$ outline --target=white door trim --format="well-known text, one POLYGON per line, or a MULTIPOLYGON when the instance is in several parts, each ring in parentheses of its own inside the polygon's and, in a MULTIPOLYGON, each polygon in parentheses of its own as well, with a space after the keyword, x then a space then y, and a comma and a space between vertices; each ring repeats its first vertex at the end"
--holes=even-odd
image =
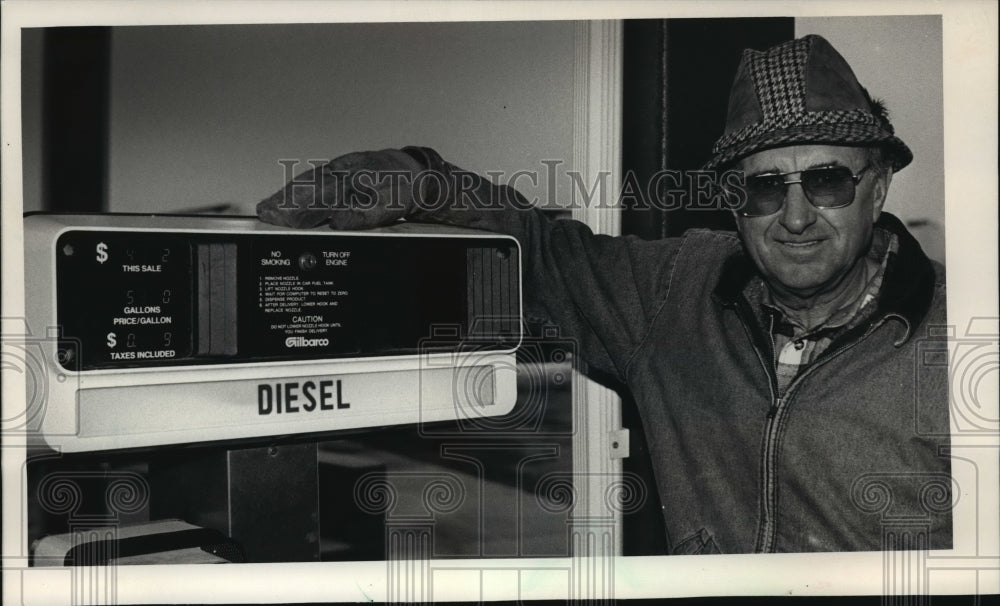
MULTIPOLYGON (((588 188, 601 183, 593 200, 576 205, 572 210, 572 217, 587 224, 596 234, 621 235, 621 215, 618 204, 621 176, 622 22, 613 20, 580 22, 575 31, 576 51, 574 81, 574 97, 573 170, 577 171, 588 188)), ((589 584, 588 588, 574 587, 576 596, 600 597, 613 595, 611 556, 620 555, 622 549, 620 508, 613 505, 622 474, 620 429, 621 425, 620 400, 614 392, 590 380, 582 379, 574 382, 573 402, 574 410, 573 458, 575 503, 572 513, 572 553, 574 560, 585 556, 590 562, 578 567, 580 578, 574 573, 574 580, 589 584)))

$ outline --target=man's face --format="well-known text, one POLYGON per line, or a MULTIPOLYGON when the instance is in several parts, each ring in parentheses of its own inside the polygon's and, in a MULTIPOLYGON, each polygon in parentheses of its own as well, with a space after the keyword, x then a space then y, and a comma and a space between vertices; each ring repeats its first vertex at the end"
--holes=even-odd
MULTIPOLYGON (((874 223, 880 214, 891 174, 879 175, 869 167, 857 184, 854 201, 850 205, 840 208, 820 209, 813 206, 806 197, 801 184, 789 184, 783 207, 774 214, 757 217, 737 216, 737 223, 745 246, 763 276, 778 295, 787 294, 806 299, 837 293, 848 281, 843 279, 859 268, 857 261, 865 255, 870 245, 874 223)), ((744 171, 746 176, 781 173, 833 166, 846 166, 855 175, 868 165, 867 148, 823 145, 800 145, 762 151, 744 158, 736 168, 744 171)))

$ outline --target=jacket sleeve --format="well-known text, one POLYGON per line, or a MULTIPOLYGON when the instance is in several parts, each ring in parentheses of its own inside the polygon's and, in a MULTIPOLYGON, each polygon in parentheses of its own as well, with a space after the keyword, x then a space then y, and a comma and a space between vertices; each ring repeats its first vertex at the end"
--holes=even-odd
POLYGON ((410 147, 403 149, 436 176, 422 180, 425 185, 409 218, 487 230, 515 236, 521 246, 526 315, 543 319, 559 328, 561 337, 574 340, 578 353, 590 367, 624 382, 627 367, 633 352, 646 334, 665 297, 670 272, 680 246, 678 239, 644 241, 638 238, 596 235, 583 223, 570 220, 550 220, 510 186, 499 185, 447 163, 431 149, 410 147))

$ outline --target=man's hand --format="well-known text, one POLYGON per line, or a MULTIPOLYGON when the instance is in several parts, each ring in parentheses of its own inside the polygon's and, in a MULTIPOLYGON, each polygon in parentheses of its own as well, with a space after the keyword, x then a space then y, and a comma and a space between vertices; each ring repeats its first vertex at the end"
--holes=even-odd
POLYGON ((313 227, 328 221, 331 228, 339 230, 358 230, 389 224, 409 215, 415 207, 414 177, 424 168, 406 152, 390 149, 379 151, 350 153, 339 157, 320 167, 300 174, 273 195, 258 203, 256 210, 259 219, 272 224, 297 228, 313 227))

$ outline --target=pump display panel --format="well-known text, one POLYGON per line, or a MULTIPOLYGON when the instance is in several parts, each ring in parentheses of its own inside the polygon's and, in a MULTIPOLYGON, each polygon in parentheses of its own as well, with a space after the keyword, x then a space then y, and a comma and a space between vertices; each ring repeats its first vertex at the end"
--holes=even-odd
POLYGON ((248 218, 117 215, 36 215, 25 217, 28 320, 33 333, 48 335, 40 343, 53 378, 40 423, 46 441, 68 450, 105 449, 445 419, 508 413, 515 397, 512 354, 521 340, 520 261, 517 240, 494 234, 407 224, 365 233, 282 229, 248 218), (295 428, 291 417, 314 417, 295 428))
MULTIPOLYGON (((377 356, 415 353, 430 327, 453 325, 482 348, 501 348, 517 341, 516 304, 516 273, 511 267, 514 243, 503 238, 467 239, 452 237, 399 238, 368 236, 233 235, 196 237, 173 234, 69 230, 61 235, 56 242, 57 320, 65 335, 79 338, 87 346, 78 351, 80 370, 142 366, 377 356)), ((62 364, 72 367, 76 353, 69 351, 62 364)))

